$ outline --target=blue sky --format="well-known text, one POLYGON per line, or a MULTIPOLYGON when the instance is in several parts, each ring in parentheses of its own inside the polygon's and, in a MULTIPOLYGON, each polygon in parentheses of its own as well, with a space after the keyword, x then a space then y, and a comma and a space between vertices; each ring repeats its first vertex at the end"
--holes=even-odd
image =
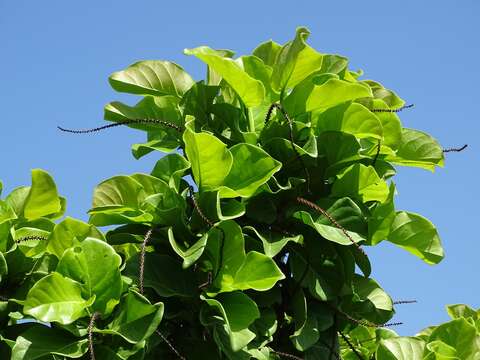
POLYGON ((429 266, 405 252, 386 243, 367 249, 374 266, 374 276, 395 300, 416 299, 419 304, 399 306, 395 320, 406 323, 394 329, 403 335, 412 334, 426 326, 447 320, 444 304, 463 302, 479 308, 478 262, 480 239, 476 233, 479 165, 478 135, 480 131, 478 113, 480 73, 479 68, 480 3, 474 0, 454 1, 302 1, 288 2, 274 1, 185 1, 167 2, 142 0, 132 1, 46 1, 0 0, 0 81, 1 129, 0 177, 7 192, 16 186, 30 184, 30 168, 44 168, 53 175, 62 194, 68 198, 68 214, 85 220, 94 186, 105 179, 118 173, 149 172, 159 155, 152 154, 136 162, 130 154, 130 144, 144 140, 144 135, 133 130, 117 128, 94 136, 74 136, 57 132, 56 126, 86 128, 102 124, 103 107, 108 101, 119 100, 134 104, 135 98, 115 93, 109 86, 107 79, 109 74, 141 59, 163 59, 178 62, 198 80, 204 75, 204 66, 198 61, 182 54, 183 48, 208 45, 214 48, 231 48, 239 54, 250 52, 259 42, 272 38, 282 43, 292 38, 297 26, 304 25, 311 30, 310 44, 322 52, 338 53, 350 58, 352 67, 364 69, 366 78, 378 80, 417 106, 401 116, 404 126, 431 132, 446 148, 469 143, 468 152, 449 154, 444 168, 433 174, 422 170, 400 169, 397 179, 397 208, 424 214, 437 225, 446 251, 446 259, 438 266, 429 266))

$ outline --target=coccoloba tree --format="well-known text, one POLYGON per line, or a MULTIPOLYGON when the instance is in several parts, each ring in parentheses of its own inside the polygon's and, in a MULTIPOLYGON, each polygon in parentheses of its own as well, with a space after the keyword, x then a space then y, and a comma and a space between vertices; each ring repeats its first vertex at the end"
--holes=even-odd
POLYGON ((64 216, 65 204, 48 172, 33 169, 31 186, 18 187, 0 201, 0 355, 6 359, 265 359, 438 359, 442 358, 479 359, 478 312, 461 305, 448 307, 453 320, 436 328, 428 328, 413 338, 399 337, 391 328, 395 303, 372 277, 367 248, 387 240, 431 265, 440 262, 444 255, 437 231, 430 221, 415 213, 394 208, 396 165, 431 169, 444 164, 444 152, 462 149, 443 149, 428 133, 403 127, 397 113, 409 107, 396 93, 383 87, 379 82, 361 79, 362 73, 349 70, 347 58, 318 52, 307 44, 308 30, 299 28, 294 39, 281 46, 272 40, 259 45, 251 55, 236 57, 230 50, 215 50, 205 46, 184 51, 207 64, 207 79, 197 82, 179 66, 169 61, 140 61, 109 77, 114 90, 140 96, 135 107, 114 101, 105 107, 105 119, 112 123, 95 129, 62 131, 86 133, 123 125, 147 134, 147 142, 131 146, 135 159, 152 153, 160 158, 150 173, 114 176, 95 187, 88 223, 64 216))

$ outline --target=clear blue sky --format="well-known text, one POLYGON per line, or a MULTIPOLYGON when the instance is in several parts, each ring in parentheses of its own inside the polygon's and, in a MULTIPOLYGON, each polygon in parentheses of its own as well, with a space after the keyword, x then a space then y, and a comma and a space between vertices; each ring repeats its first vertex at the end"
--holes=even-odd
POLYGON ((115 99, 133 103, 135 99, 113 92, 107 81, 108 74, 141 59, 163 59, 178 62, 199 80, 205 70, 200 62, 182 54, 183 48, 207 45, 216 48, 231 48, 239 54, 249 52, 260 42, 271 38, 282 43, 292 38, 297 26, 305 25, 313 32, 309 42, 320 51, 338 53, 349 57, 354 68, 364 69, 367 78, 379 80, 417 107, 401 114, 404 125, 430 132, 446 147, 469 143, 468 152, 448 155, 445 167, 434 174, 421 170, 399 169, 397 208, 422 213, 437 225, 446 251, 446 258, 440 265, 431 267, 399 249, 385 243, 367 250, 374 265, 374 276, 395 299, 417 299, 419 304, 399 306, 395 320, 406 324, 395 329, 402 334, 413 334, 425 326, 447 320, 443 304, 463 302, 480 307, 479 270, 480 238, 475 230, 480 220, 478 212, 479 141, 480 125, 478 112, 480 75, 480 3, 474 0, 452 1, 318 1, 189 1, 44 1, 0 0, 0 79, 1 131, 0 176, 7 190, 30 182, 30 169, 38 167, 48 170, 55 178, 61 193, 68 198, 68 214, 85 220, 94 186, 102 180, 119 173, 149 172, 159 155, 154 153, 136 162, 130 154, 130 144, 144 140, 143 133, 119 128, 93 136, 74 136, 57 132, 56 125, 78 128, 102 125, 103 105, 115 99))

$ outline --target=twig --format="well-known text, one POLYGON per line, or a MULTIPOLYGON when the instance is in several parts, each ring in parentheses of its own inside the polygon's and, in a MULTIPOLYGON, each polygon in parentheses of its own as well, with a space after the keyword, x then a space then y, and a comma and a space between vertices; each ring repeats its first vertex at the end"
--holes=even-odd
POLYGON ((146 247, 151 237, 153 229, 151 227, 146 233, 142 244, 139 262, 139 289, 141 294, 143 295, 144 291, 144 275, 145 261, 146 247))
POLYGON ((170 122, 156 119, 130 119, 126 120, 123 120, 119 122, 114 123, 90 129, 83 129, 79 130, 75 129, 68 129, 58 126, 56 127, 61 131, 70 133, 79 134, 84 134, 97 132, 106 129, 124 125, 137 124, 148 124, 161 125, 177 130, 178 132, 182 132, 183 128, 177 125, 170 122))
POLYGON ((340 331, 339 332, 339 333, 343 339, 348 345, 349 347, 352 351, 360 360, 364 360, 363 356, 357 351, 353 345, 344 334, 340 331))
POLYGON ((397 113, 403 111, 404 109, 413 108, 414 106, 414 104, 408 104, 410 105, 405 105, 399 108, 395 109, 370 109, 371 112, 377 112, 382 113, 380 112, 393 113, 397 113))
POLYGON ((88 344, 90 355, 90 360, 95 360, 95 356, 93 342, 93 329, 95 325, 95 322, 100 313, 96 312, 94 312, 91 316, 87 329, 88 335, 88 344))
POLYGON ((451 148, 443 149, 443 153, 456 152, 460 152, 464 150, 468 147, 468 144, 463 145, 462 147, 458 148, 451 148))
POLYGON ((157 329, 155 331, 162 339, 167 345, 170 349, 178 358, 182 360, 186 360, 186 358, 182 356, 179 352, 167 338, 157 329))
POLYGON ((360 245, 356 243, 344 227, 339 224, 328 212, 316 204, 306 199, 301 197, 297 197, 296 199, 299 203, 309 207, 314 210, 318 211, 319 212, 324 216, 347 237, 350 241, 362 254, 368 258, 367 254, 366 254, 360 246, 360 245))

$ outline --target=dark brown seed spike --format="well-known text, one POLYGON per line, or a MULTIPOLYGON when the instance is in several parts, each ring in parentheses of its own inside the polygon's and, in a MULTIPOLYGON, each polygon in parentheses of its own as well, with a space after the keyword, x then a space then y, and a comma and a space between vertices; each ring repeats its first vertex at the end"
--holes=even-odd
POLYGON ((47 237, 34 235, 29 235, 31 236, 26 236, 18 239, 14 241, 18 244, 28 241, 33 240, 40 240, 42 241, 47 240, 47 237))
POLYGON ((464 150, 468 147, 468 144, 463 145, 462 147, 458 148, 451 148, 443 149, 443 153, 456 152, 460 152, 464 150))
POLYGON ((90 129, 79 129, 81 130, 73 129, 68 129, 58 126, 56 127, 61 131, 70 133, 79 134, 84 134, 97 132, 106 129, 124 125, 135 124, 143 124, 162 125, 176 130, 181 133, 184 130, 179 126, 170 122, 156 119, 129 119, 118 122, 90 129))
POLYGON ((340 331, 339 332, 339 333, 343 339, 347 344, 352 351, 360 360, 364 360, 364 359, 361 354, 357 351, 353 345, 345 335, 340 331))
POLYGON ((306 199, 301 197, 297 197, 296 199, 299 203, 309 207, 310 208, 321 213, 323 215, 336 227, 342 231, 342 232, 359 251, 366 257, 367 257, 367 255, 360 246, 353 239, 344 227, 339 224, 328 212, 316 204, 306 199))
POLYGON ((213 227, 215 224, 204 214, 199 205, 192 186, 189 186, 190 197, 193 203, 195 209, 198 213, 202 220, 211 227, 213 227))
POLYGON ((279 355, 281 357, 294 360, 303 360, 303 359, 297 356, 287 353, 274 350, 272 350, 272 353, 279 355))
POLYGON ((417 303, 417 300, 401 300, 399 301, 395 301, 394 300, 393 305, 410 304, 417 303))
POLYGON ((182 360, 186 360, 186 358, 182 356, 179 352, 167 338, 157 329, 155 331, 162 339, 167 345, 170 349, 178 358, 182 360))
POLYGON ((95 360, 95 356, 93 342, 93 329, 95 325, 96 320, 100 314, 98 312, 94 312, 91 316, 87 329, 88 335, 88 344, 90 356, 90 360, 95 360))
POLYGON ((405 105, 397 109, 370 109, 371 112, 386 113, 397 113, 402 111, 405 109, 413 108, 414 106, 414 104, 408 104, 410 105, 405 105))
POLYGON ((153 229, 150 228, 146 233, 144 239, 142 243, 141 252, 139 261, 139 290, 142 295, 143 295, 144 291, 144 276, 145 260, 146 248, 149 240, 150 240, 152 233, 153 229))

